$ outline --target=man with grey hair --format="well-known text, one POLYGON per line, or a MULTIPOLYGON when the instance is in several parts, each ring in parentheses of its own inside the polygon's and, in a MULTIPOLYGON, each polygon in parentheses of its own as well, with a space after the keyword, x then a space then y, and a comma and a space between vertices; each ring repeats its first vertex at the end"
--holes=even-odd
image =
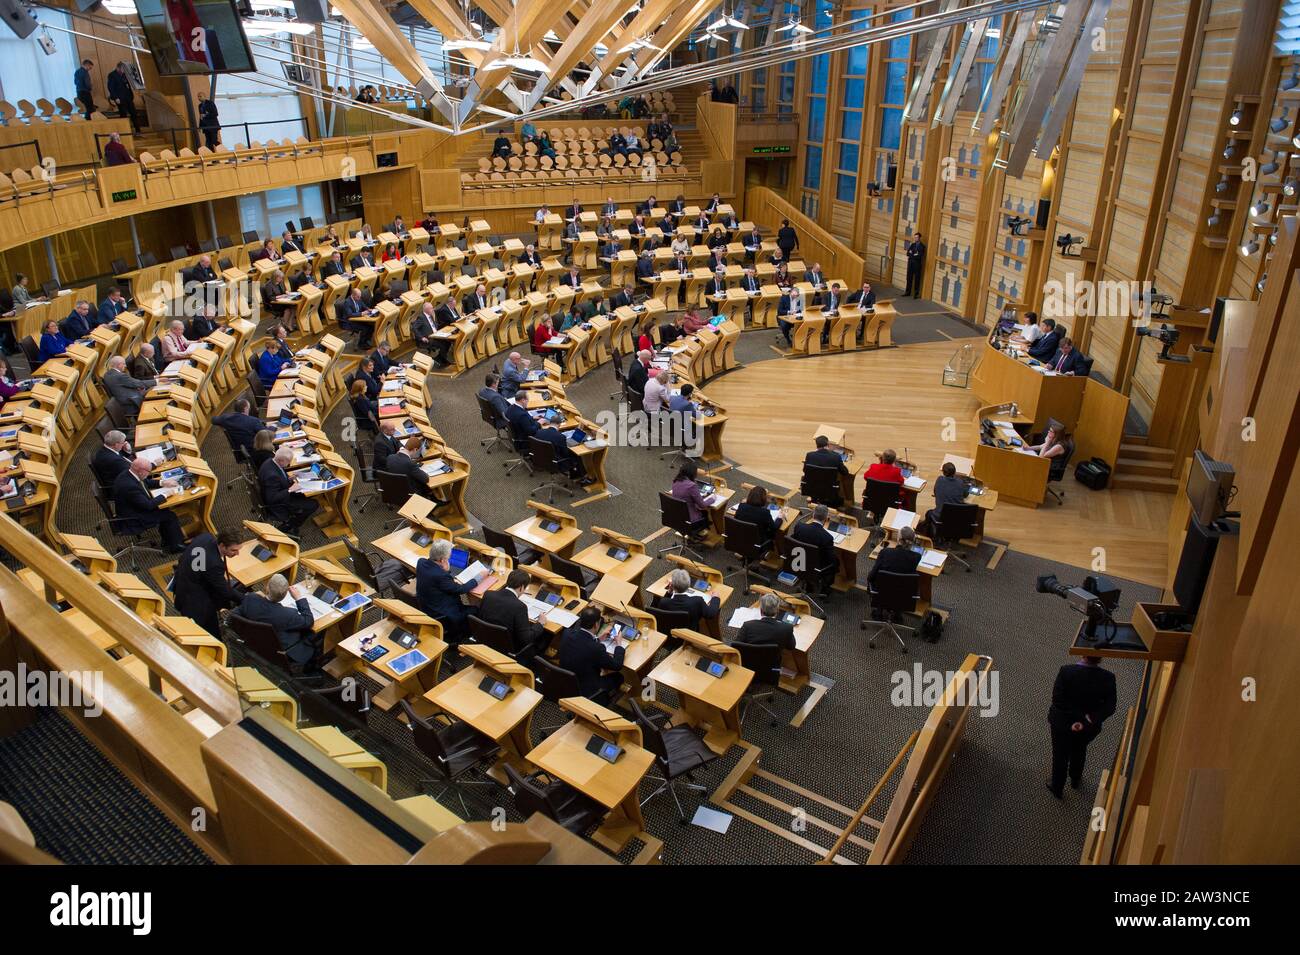
POLYGON ((94 328, 98 326, 97 315, 92 313, 91 305, 89 301, 83 299, 77 301, 72 312, 64 319, 60 326, 60 330, 70 342, 86 338, 94 328))
POLYGON ((132 363, 132 373, 135 377, 143 379, 152 379, 158 377, 158 371, 155 361, 155 351, 151 343, 141 343, 139 354, 132 363))
POLYGON ((115 531, 125 535, 139 535, 152 528, 158 528, 165 551, 176 555, 183 548, 184 538, 177 516, 173 510, 162 508, 152 492, 158 488, 175 486, 176 482, 170 479, 159 482, 151 478, 152 465, 145 458, 137 457, 131 462, 130 466, 115 479, 110 496, 114 503, 116 512, 115 531))
POLYGON ((516 351, 511 353, 502 368, 501 379, 499 391, 502 397, 508 400, 512 399, 526 380, 531 361, 516 351))
POLYGON ((637 354, 626 374, 626 386, 632 398, 632 403, 636 408, 643 405, 646 388, 649 380, 649 372, 653 355, 649 349, 641 349, 637 354))
POLYGON ((258 480, 264 506, 268 514, 280 529, 292 534, 296 533, 303 522, 319 510, 319 504, 304 495, 298 482, 290 477, 287 470, 295 456, 292 449, 281 447, 272 458, 266 460, 259 469, 258 480))
POLYGON ((710 589, 699 590, 694 588, 691 574, 680 566, 671 572, 669 592, 663 596, 655 598, 654 603, 655 608, 686 614, 689 618, 688 628, 699 631, 701 620, 717 620, 720 609, 720 598, 716 595, 706 597, 710 589))
POLYGON ((819 585, 817 591, 828 595, 837 564, 834 539, 825 526, 829 519, 829 510, 825 505, 817 504, 808 521, 796 524, 790 535, 793 541, 803 545, 803 569, 813 571, 819 585))
POLYGON ((438 620, 442 624, 444 641, 455 646, 468 638, 467 611, 459 596, 472 591, 478 586, 478 578, 458 584, 450 567, 451 541, 439 538, 431 545, 429 557, 420 559, 416 566, 416 593, 418 606, 424 612, 438 620))
POLYGON ((134 456, 123 432, 116 430, 111 430, 104 435, 102 444, 95 452, 91 460, 91 467, 101 487, 110 491, 119 475, 128 470, 134 456))
POLYGON ((124 406, 130 415, 138 415, 143 401, 143 395, 156 385, 156 380, 152 378, 142 380, 127 373, 125 358, 119 355, 111 357, 102 379, 103 386, 110 397, 115 399, 124 406))
POLYGON ((238 608, 239 615, 247 619, 274 627, 281 646, 294 670, 309 674, 317 671, 321 647, 320 637, 312 632, 313 618, 308 602, 298 586, 291 587, 283 574, 274 574, 265 583, 265 595, 251 590, 245 594, 238 608))
POLYGON ((796 646, 794 625, 782 619, 778 615, 781 609, 781 599, 772 593, 765 593, 760 597, 759 604, 760 618, 744 622, 735 642, 750 645, 775 645, 787 650, 794 650, 796 646))
POLYGON ((164 362, 168 364, 186 358, 198 348, 198 344, 186 338, 184 322, 178 319, 170 322, 168 334, 164 336, 161 342, 164 362))

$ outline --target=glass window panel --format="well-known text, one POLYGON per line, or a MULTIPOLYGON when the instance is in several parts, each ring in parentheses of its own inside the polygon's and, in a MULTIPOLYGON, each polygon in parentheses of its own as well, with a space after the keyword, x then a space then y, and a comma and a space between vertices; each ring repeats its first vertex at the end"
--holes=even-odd
POLYGON ((840 145, 838 167, 839 169, 856 171, 858 167, 859 147, 854 144, 844 143, 840 145))
POLYGON ((856 194, 856 176, 840 174, 837 176, 836 195, 836 199, 843 202, 854 202, 856 194))
POLYGON ((825 98, 814 97, 809 100, 808 113, 808 130, 807 139, 814 142, 820 142, 824 139, 825 98))
POLYGON ((846 72, 855 75, 865 75, 867 71, 869 46, 864 45, 849 48, 846 58, 846 72))
POLYGON ((839 138, 857 141, 861 140, 862 112, 847 110, 842 113, 841 133, 839 138))
POLYGON ((806 157, 804 187, 810 189, 820 189, 822 154, 821 147, 809 145, 806 149, 806 157))
POLYGON ((865 81, 860 79, 849 79, 845 81, 844 90, 844 106, 852 108, 863 108, 864 96, 865 81))
POLYGON ((899 148, 901 139, 901 129, 902 109, 887 108, 882 110, 880 144, 882 148, 895 150, 899 148))
POLYGON ((829 55, 824 54, 813 57, 812 61, 810 86, 812 94, 825 94, 827 90, 827 85, 829 65, 829 55))
POLYGON ((907 66, 906 62, 890 62, 886 68, 886 77, 884 101, 891 104, 904 104, 906 97, 906 82, 907 66))

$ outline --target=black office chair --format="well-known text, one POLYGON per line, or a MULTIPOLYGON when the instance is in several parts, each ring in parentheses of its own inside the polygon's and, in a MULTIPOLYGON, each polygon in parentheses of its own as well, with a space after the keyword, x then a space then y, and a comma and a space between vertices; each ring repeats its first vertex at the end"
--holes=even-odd
POLYGON ((228 257, 222 257, 218 259, 218 268, 219 272, 223 273, 233 268, 233 261, 228 257))
POLYGON ((688 725, 671 726, 652 720, 633 698, 628 700, 635 722, 642 728, 643 746, 654 754, 656 767, 662 777, 650 777, 663 784, 643 800, 642 805, 666 790, 672 795, 681 823, 685 824, 687 820, 674 782, 685 775, 687 788, 699 792, 707 792, 706 787, 693 782, 695 772, 719 757, 705 742, 702 735, 688 725))
POLYGON ((252 400, 258 411, 264 413, 266 404, 268 400, 268 392, 260 377, 255 370, 250 370, 246 377, 246 381, 249 387, 252 400))
POLYGON ((508 789, 514 798, 516 809, 526 818, 540 812, 574 834, 582 836, 602 819, 607 811, 603 806, 558 779, 553 780, 541 771, 524 777, 507 762, 503 767, 509 780, 508 789))
POLYGON ((494 436, 480 440, 480 444, 488 455, 499 445, 504 445, 508 448, 512 448, 510 426, 506 419, 497 415, 491 403, 483 398, 476 398, 482 420, 494 429, 494 436))
POLYGON ((465 785, 496 786, 491 779, 472 780, 465 777, 495 757, 501 751, 497 743, 467 723, 454 720, 443 712, 426 719, 418 715, 407 700, 401 699, 400 704, 408 722, 414 744, 428 759, 438 778, 420 781, 441 782, 445 787, 433 798, 440 799, 450 789, 455 788, 465 816, 470 815, 461 787, 465 785))
POLYGON ((224 249, 231 248, 235 245, 234 240, 228 235, 222 234, 217 237, 218 248, 224 249))
MULTIPOLYGON (((743 594, 749 594, 754 567, 760 566, 771 549, 771 542, 763 539, 757 525, 739 519, 732 515, 724 515, 724 549, 741 560, 741 567, 732 574, 727 575, 727 579, 738 574, 743 575, 744 582, 743 594)), ((765 583, 771 583, 768 577, 760 575, 760 579, 765 583)))
POLYGON ((691 616, 688 612, 668 609, 654 605, 652 600, 651 606, 647 608, 656 621, 655 629, 666 636, 665 649, 672 651, 681 645, 682 641, 672 636, 672 631, 676 629, 693 629, 691 616))
POLYGON ((979 507, 977 503, 963 502, 948 502, 938 509, 932 528, 933 534, 932 538, 935 548, 944 551, 949 559, 961 564, 967 572, 971 572, 971 567, 965 556, 954 549, 961 542, 973 539, 977 533, 979 517, 979 507))
POLYGON ((514 658, 516 653, 510 632, 503 626, 489 622, 477 616, 472 615, 468 617, 470 636, 477 642, 510 657, 514 658))
POLYGON ((299 220, 299 230, 307 231, 315 228, 314 218, 309 216, 302 216, 299 220))
POLYGON ((541 553, 531 548, 517 546, 514 538, 510 535, 483 525, 482 530, 485 542, 490 546, 506 554, 513 562, 513 566, 518 567, 522 565, 538 563, 541 559, 541 553))
POLYGON ((609 399, 621 398, 626 404, 631 405, 626 376, 624 372, 621 353, 618 348, 613 348, 611 356, 611 363, 618 388, 616 392, 609 395, 609 399))
POLYGON ((779 687, 782 670, 782 649, 774 644, 762 644, 758 645, 736 642, 731 645, 740 652, 742 666, 753 671, 754 677, 743 695, 740 721, 742 728, 750 706, 756 706, 769 715, 772 726, 776 726, 779 719, 776 713, 761 701, 773 699, 779 687))
POLYGON ((44 296, 51 299, 55 298, 60 288, 60 283, 56 280, 48 280, 41 283, 41 289, 44 296))
POLYGON ((1071 439, 1067 439, 1065 453, 1056 457, 1049 459, 1049 471, 1047 481, 1046 493, 1050 495, 1057 501, 1058 505, 1063 505, 1065 492, 1064 488, 1054 488, 1052 484, 1058 484, 1064 479, 1068 466, 1075 450, 1075 442, 1071 439))
POLYGON ((282 648, 276 628, 268 623, 252 620, 243 616, 235 610, 226 616, 226 623, 246 650, 263 663, 279 671, 293 675, 296 669, 287 656, 282 648))
POLYGON ((118 548, 112 555, 115 560, 120 560, 125 555, 129 556, 134 570, 139 571, 138 555, 141 551, 161 556, 165 555, 159 540, 159 546, 154 546, 150 531, 128 532, 121 528, 122 520, 116 517, 115 510, 106 490, 99 485, 98 481, 92 481, 91 486, 92 494, 104 517, 104 522, 118 542, 114 546, 118 548))
POLYGON ((660 491, 659 496, 661 519, 661 525, 670 528, 679 540, 671 546, 661 549, 658 553, 678 552, 699 562, 703 562, 703 557, 689 546, 693 539, 694 530, 686 502, 676 499, 669 493, 660 491))
POLYGON ((298 699, 300 725, 323 726, 339 726, 348 736, 368 731, 368 717, 372 708, 371 693, 353 677, 349 676, 333 687, 304 688, 298 699))
MULTIPOLYGON (((884 614, 915 614, 916 605, 919 600, 919 573, 902 574, 888 571, 880 571, 867 586, 872 609, 880 611, 884 614)), ((916 629, 890 620, 863 620, 861 626, 863 630, 874 629, 868 643, 874 649, 876 636, 883 631, 889 631, 898 642, 902 652, 908 652, 907 646, 899 632, 900 628, 914 633, 916 629)))
POLYGON ((245 244, 261 241, 258 233, 254 230, 247 230, 242 233, 242 239, 245 244))
POLYGON ((252 469, 251 459, 247 451, 231 433, 223 428, 222 431, 227 440, 238 470, 237 475, 226 483, 227 489, 241 483, 252 485, 257 483, 257 476, 252 469))
POLYGON ((116 429, 114 422, 106 415, 97 420, 95 424, 95 429, 100 438, 101 442, 106 438, 108 433, 116 429))
MULTIPOLYGON (((392 512, 397 512, 406 504, 412 494, 410 481, 405 475, 374 469, 374 475, 378 484, 381 502, 392 512)), ((386 528, 394 527, 402 523, 404 519, 399 516, 384 523, 386 528)))
POLYGON ((404 584, 384 586, 380 583, 376 569, 370 555, 348 538, 343 537, 355 575, 381 596, 390 596, 398 598, 404 598, 409 602, 413 602, 417 599, 414 579, 408 579, 404 584))
POLYGON ((839 470, 833 468, 804 464, 800 487, 800 493, 809 501, 838 508, 842 500, 839 470))
POLYGON ((128 262, 124 259, 118 258, 113 258, 110 263, 110 270, 114 276, 119 276, 131 270, 128 262))
POLYGON ((781 539, 780 550, 783 564, 782 573, 792 575, 797 578, 802 594, 817 611, 824 616, 826 611, 814 600, 814 595, 824 596, 828 593, 835 574, 836 566, 834 562, 821 567, 817 565, 818 554, 812 546, 800 543, 787 534, 781 539))
POLYGON ((174 245, 169 248, 169 252, 170 258, 174 261, 186 258, 190 254, 187 246, 183 245, 174 245))
POLYGON ((601 575, 594 573, 581 565, 556 554, 548 554, 548 560, 552 571, 577 584, 584 599, 589 599, 591 592, 600 581, 601 575))
POLYGON ((42 362, 40 356, 39 345, 34 336, 28 335, 20 339, 18 343, 21 350, 28 365, 29 371, 34 371, 42 362))
POLYGON ((200 253, 213 253, 217 251, 218 246, 215 239, 204 239, 199 242, 198 246, 200 253))
POLYGON ((157 256, 152 251, 147 251, 137 255, 137 268, 148 268, 158 264, 157 256))
POLYGON ((351 499, 351 505, 360 504, 359 512, 364 513, 369 504, 376 497, 376 492, 380 489, 375 470, 368 461, 358 442, 354 441, 352 447, 358 467, 357 474, 363 482, 371 487, 371 491, 360 495, 354 495, 351 499))
POLYGON ((872 524, 878 528, 888 509, 900 505, 902 485, 898 483, 867 478, 865 482, 862 501, 862 508, 868 515, 872 524))
POLYGON ((512 448, 517 453, 518 457, 504 461, 503 464, 506 474, 511 474, 521 466, 526 469, 530 477, 534 472, 534 467, 531 457, 531 451, 528 439, 519 437, 512 425, 509 429, 512 448))
POLYGON ((535 470, 560 478, 563 482, 548 481, 532 489, 530 496, 535 497, 540 491, 547 491, 548 503, 553 503, 556 489, 574 497, 574 491, 569 485, 569 474, 566 466, 558 459, 556 446, 533 435, 528 438, 528 451, 531 462, 535 470))

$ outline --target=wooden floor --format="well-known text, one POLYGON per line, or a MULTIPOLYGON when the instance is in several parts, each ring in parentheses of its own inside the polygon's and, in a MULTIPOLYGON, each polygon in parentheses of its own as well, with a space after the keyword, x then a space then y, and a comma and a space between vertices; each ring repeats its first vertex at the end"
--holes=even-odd
MULTIPOLYGON (((972 417, 980 402, 971 391, 941 385, 942 369, 959 344, 946 342, 911 345, 886 350, 752 363, 706 386, 709 397, 725 407, 729 416, 723 443, 725 454, 748 472, 774 485, 798 487, 803 455, 813 447, 813 434, 820 423, 845 428, 846 442, 862 458, 888 446, 906 454, 932 481, 946 452, 973 457, 977 439, 972 417)), ((1002 503, 987 519, 986 536, 1005 541, 1018 551, 1158 586, 1166 582, 1167 528, 1173 496, 1152 492, 1128 490, 1091 491, 1066 476, 1064 505, 1049 500, 1037 509, 1002 503)), ((922 493, 922 506, 931 502, 928 491, 922 493)))

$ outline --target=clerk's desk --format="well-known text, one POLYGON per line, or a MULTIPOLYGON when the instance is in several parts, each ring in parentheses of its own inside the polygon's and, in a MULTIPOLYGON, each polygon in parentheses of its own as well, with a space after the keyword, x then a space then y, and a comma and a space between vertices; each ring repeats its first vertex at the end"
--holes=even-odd
POLYGON ((975 421, 976 432, 980 434, 980 421, 986 418, 995 422, 993 437, 1006 443, 1009 447, 1001 448, 981 442, 977 445, 969 475, 1011 502, 1035 508, 1044 501, 1051 460, 1019 449, 1012 443, 1019 440, 1022 446, 1028 443, 1027 433, 1032 421, 1026 413, 1014 414, 1005 405, 992 405, 978 409, 975 421))
POLYGON ((986 342, 979 362, 972 376, 973 389, 982 401, 992 403, 1014 402, 1021 413, 1029 419, 1032 431, 1045 431, 1049 417, 1058 421, 1073 433, 1079 421, 1087 377, 1047 374, 1030 366, 1025 358, 1017 357, 986 342))

